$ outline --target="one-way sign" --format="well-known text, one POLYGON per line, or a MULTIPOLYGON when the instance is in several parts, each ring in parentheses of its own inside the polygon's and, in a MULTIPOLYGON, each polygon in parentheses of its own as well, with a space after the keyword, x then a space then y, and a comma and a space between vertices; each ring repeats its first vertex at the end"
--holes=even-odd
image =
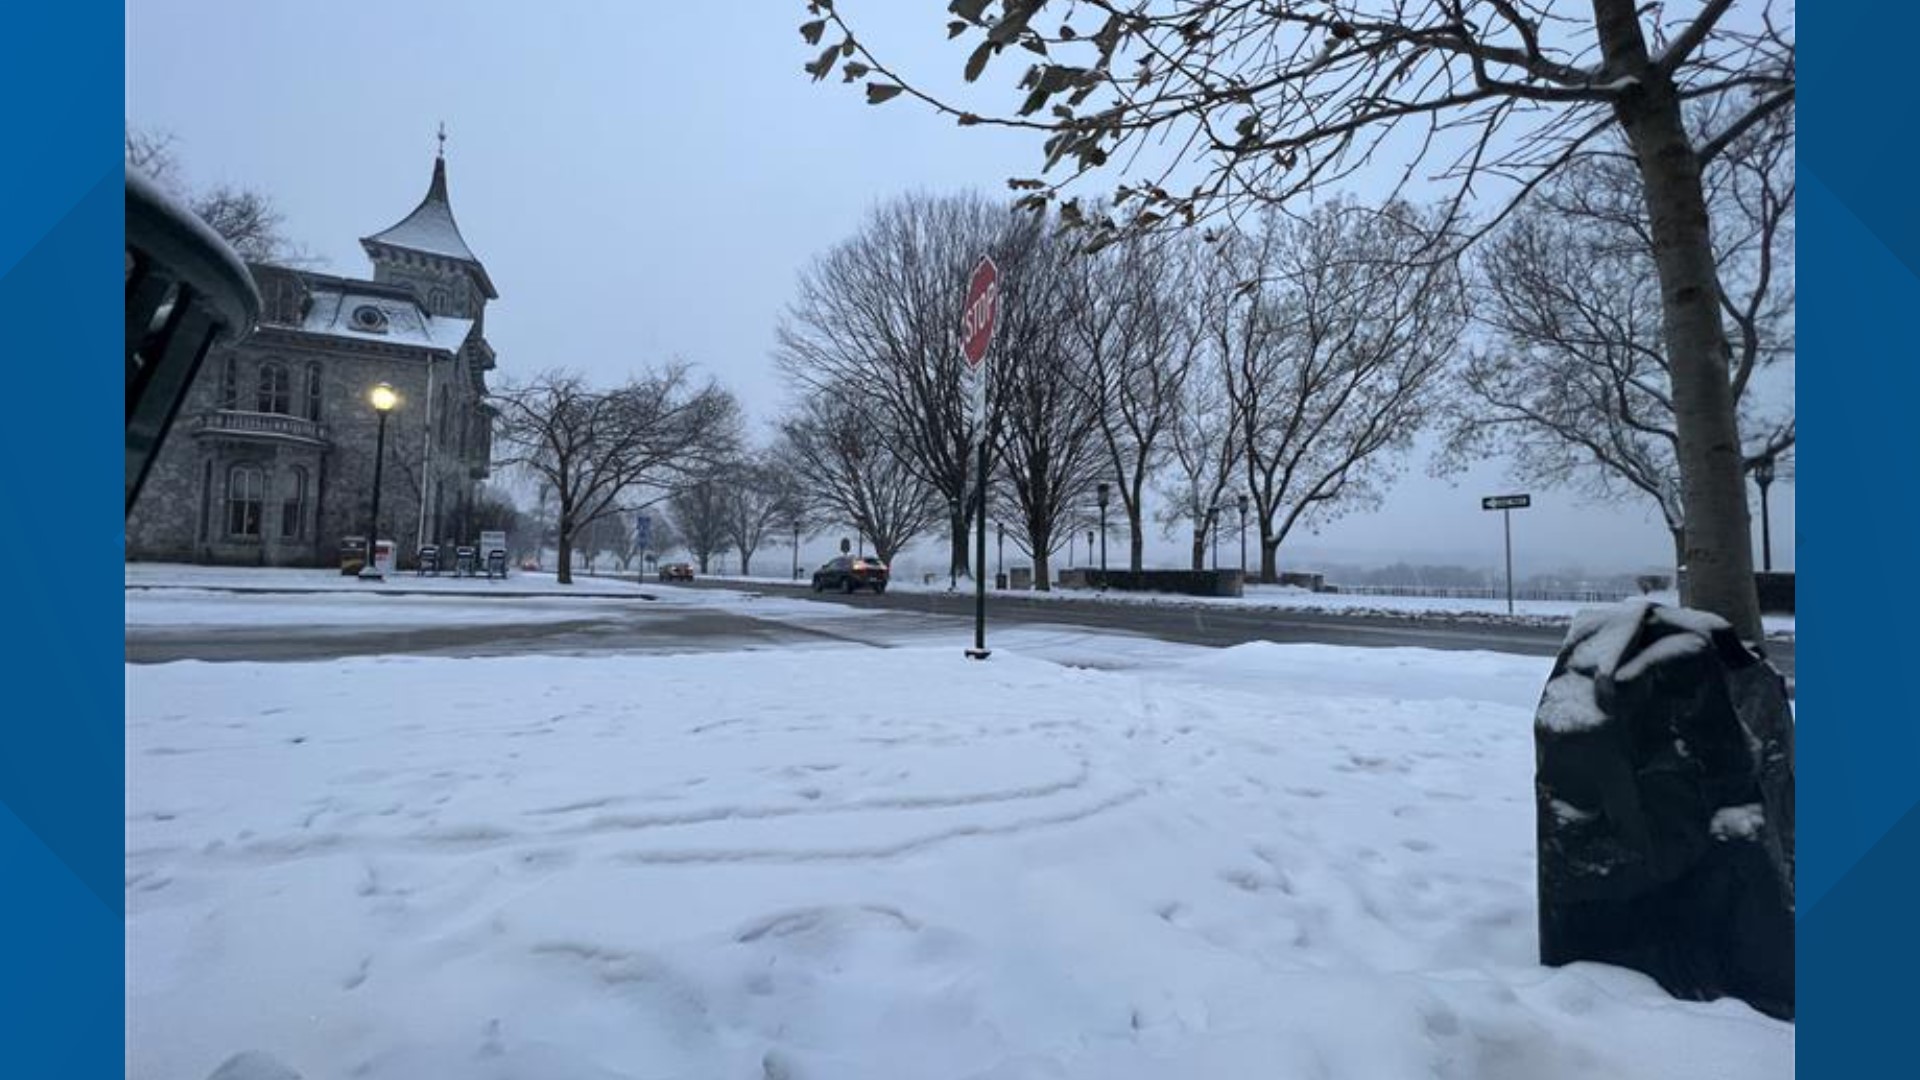
POLYGON ((1530 494, 1517 494, 1500 496, 1482 497, 1483 510, 1499 510, 1530 507, 1530 494))

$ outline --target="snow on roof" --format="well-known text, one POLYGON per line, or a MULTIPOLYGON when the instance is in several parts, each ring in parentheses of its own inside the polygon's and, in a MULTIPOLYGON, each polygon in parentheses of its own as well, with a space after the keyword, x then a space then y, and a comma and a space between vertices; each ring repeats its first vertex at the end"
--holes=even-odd
POLYGON ((362 239, 363 245, 379 244, 454 259, 472 264, 490 298, 495 293, 484 267, 466 244, 455 221, 448 199, 444 158, 436 158, 433 175, 428 192, 419 205, 405 218, 385 230, 362 239))
POLYGON ((431 316, 414 303, 388 296, 344 290, 315 290, 312 294, 312 305, 299 329, 308 333, 457 352, 473 328, 473 320, 431 316))

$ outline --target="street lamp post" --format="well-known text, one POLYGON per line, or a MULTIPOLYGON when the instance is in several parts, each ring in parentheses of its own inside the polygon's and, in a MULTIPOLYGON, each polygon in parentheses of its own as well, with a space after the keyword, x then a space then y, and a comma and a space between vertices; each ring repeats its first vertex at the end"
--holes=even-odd
POLYGON ((1090 528, 1087 532, 1087 541, 1089 550, 1088 555, 1090 568, 1094 558, 1094 546, 1095 534, 1094 530, 1090 528))
POLYGON ((382 382, 374 387, 370 394, 370 401, 377 415, 377 433, 369 532, 365 559, 360 575, 362 580, 381 580, 383 576, 375 560, 379 535, 379 519, 384 457, 384 437, 387 415, 398 404, 398 396, 389 384, 382 382))
POLYGON ((797 580, 799 576, 799 548, 801 525, 797 516, 791 523, 792 534, 793 538, 791 580, 797 580))
POLYGON ((1246 532, 1246 518, 1249 505, 1249 496, 1243 493, 1238 496, 1240 555, 1240 568, 1244 579, 1247 572, 1246 532))
POLYGON ((1004 574, 1004 549, 1005 533, 1004 522, 996 523, 997 543, 997 564, 996 575, 997 579, 1004 574))
POLYGON ((1775 458, 1770 454, 1757 459, 1752 466, 1752 474, 1760 492, 1760 501, 1762 516, 1763 572, 1771 572, 1770 523, 1769 517, 1768 490, 1775 477, 1775 458))
POLYGON ((1106 589, 1107 559, 1106 545, 1107 523, 1107 509, 1109 504, 1110 486, 1107 482, 1099 482, 1095 488, 1100 520, 1100 559, 1101 589, 1106 589))

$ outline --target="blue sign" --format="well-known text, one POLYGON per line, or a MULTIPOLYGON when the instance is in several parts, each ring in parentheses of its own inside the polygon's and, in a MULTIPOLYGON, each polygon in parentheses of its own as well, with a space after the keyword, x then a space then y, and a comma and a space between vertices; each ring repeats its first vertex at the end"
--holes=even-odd
POLYGON ((637 515, 635 525, 635 546, 643 552, 652 550, 651 535, 651 519, 649 515, 642 513, 637 515))

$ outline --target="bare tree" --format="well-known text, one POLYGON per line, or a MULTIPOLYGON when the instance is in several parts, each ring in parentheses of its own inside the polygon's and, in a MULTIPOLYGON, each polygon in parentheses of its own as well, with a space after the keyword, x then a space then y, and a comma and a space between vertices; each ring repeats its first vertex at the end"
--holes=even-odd
POLYGON ((740 556, 740 575, 750 576, 750 560, 771 532, 776 532, 793 518, 792 508, 798 500, 797 480, 785 460, 770 453, 762 453, 730 464, 721 474, 724 524, 727 539, 740 556))
MULTIPOLYGON (((1189 524, 1190 568, 1197 571, 1205 568, 1205 554, 1218 520, 1219 503, 1240 473, 1241 448, 1239 428, 1234 422, 1224 369, 1225 351, 1210 347, 1181 388, 1167 436, 1168 468, 1162 484, 1157 489, 1163 501, 1160 518, 1167 536, 1182 522, 1189 524)), ((1201 337, 1202 319, 1195 317, 1191 337, 1201 337)))
POLYGON ((284 218, 269 196, 257 191, 225 183, 198 191, 188 190, 179 165, 172 134, 140 130, 129 126, 125 129, 125 164, 136 169, 181 201, 226 241, 244 261, 292 265, 314 261, 311 257, 292 243, 284 232, 284 218))
POLYGON ((1447 365, 1466 320, 1460 275, 1451 263, 1419 260, 1438 224, 1401 203, 1376 213, 1336 202, 1299 221, 1271 216, 1260 235, 1224 241, 1221 252, 1248 285, 1217 297, 1209 314, 1240 449, 1240 461, 1259 536, 1261 581, 1277 581, 1277 550, 1295 525, 1320 521, 1375 500, 1392 452, 1402 450, 1436 411, 1447 365))
POLYGON ((1180 399, 1199 353, 1197 336, 1188 330, 1196 309, 1192 274, 1193 245, 1183 240, 1130 237, 1092 256, 1062 267, 1074 293, 1064 313, 1076 363, 1069 376, 1072 385, 1088 397, 1100 434, 1104 460, 1100 471, 1111 480, 1130 534, 1129 566, 1136 573, 1143 568, 1145 533, 1143 522, 1144 500, 1152 473, 1167 455, 1167 436, 1175 421, 1180 399))
MULTIPOLYGON (((1676 565, 1686 564, 1685 509, 1674 406, 1651 236, 1631 164, 1622 157, 1589 159, 1572 166, 1481 251, 1478 316, 1491 333, 1491 343, 1469 355, 1462 382, 1466 391, 1452 417, 1442 466, 1451 469, 1495 451, 1510 455, 1517 475, 1537 484, 1566 486, 1598 500, 1637 494, 1655 501, 1673 539, 1676 565)), ((1792 218, 1795 192, 1790 109, 1752 128, 1706 171, 1723 305, 1734 345, 1729 390, 1739 409, 1745 461, 1786 453, 1795 441, 1791 402, 1767 405, 1755 389, 1754 376, 1775 365, 1792 363, 1793 350, 1792 218)))
POLYGON ((643 375, 612 391, 593 390, 579 375, 550 370, 525 383, 504 385, 490 396, 498 412, 498 444, 506 453, 499 464, 524 467, 550 489, 555 499, 559 583, 571 584, 571 553, 579 531, 604 516, 656 501, 665 495, 640 496, 641 491, 669 492, 714 466, 732 452, 738 436, 738 406, 732 396, 711 382, 696 386, 688 367, 677 364, 643 375))
POLYGON ((1004 468, 1004 483, 1017 541, 1033 558, 1035 587, 1050 589, 1050 561, 1106 462, 1102 452, 1100 398, 1076 385, 1075 371, 1086 371, 1086 356, 1077 351, 1068 313, 1077 301, 1067 246, 1045 232, 1043 220, 1024 222, 1003 252, 997 358, 991 370, 991 394, 998 427, 995 447, 1004 468))
POLYGON ((730 550, 727 491, 725 483, 717 472, 680 487, 668 498, 667 505, 678 537, 696 563, 700 575, 709 574, 711 559, 730 550))
MULTIPOLYGON (((1066 163, 1071 177, 1109 167, 1123 173, 1114 202, 1131 202, 1125 217, 1088 218, 1069 200, 1061 213, 1087 222, 1095 246, 1125 230, 1199 221, 1259 204, 1280 205, 1375 165, 1409 179, 1451 183, 1449 225, 1463 222, 1471 202, 1493 187, 1521 197, 1579 157, 1603 134, 1623 134, 1638 174, 1654 246, 1687 520, 1690 603, 1728 618, 1745 638, 1761 636, 1740 444, 1702 170, 1750 129, 1792 105, 1796 88, 1794 34, 1767 3, 1747 19, 1729 19, 1734 0, 1701 0, 1687 21, 1670 21, 1665 4, 1591 0, 1590 14, 1575 15, 1537 0, 1361 0, 1337 5, 1226 0, 1003 0, 991 17, 988 0, 952 0, 952 32, 978 40, 964 70, 970 82, 1010 48, 1040 55, 1014 75, 1027 95, 1014 116, 984 116, 919 87, 859 41, 836 5, 813 0, 800 33, 822 51, 806 68, 817 81, 839 71, 875 104, 906 95, 968 124, 1026 128, 1044 136, 1047 166, 1066 163), (1688 124, 1688 102, 1724 102, 1711 129, 1688 124), (1190 190, 1168 190, 1173 174, 1192 163, 1204 174, 1190 190)), ((1013 180, 1038 205, 1061 198, 1059 182, 1013 180)), ((1483 229, 1503 216, 1481 214, 1483 229)))
POLYGON ((948 516, 931 483, 889 440, 885 429, 869 410, 843 395, 816 391, 804 397, 782 424, 778 455, 795 471, 798 520, 805 528, 828 524, 849 524, 873 541, 877 557, 889 564, 903 547, 948 516))
POLYGON ((954 507, 949 527, 956 567, 965 573, 977 439, 957 341, 967 276, 980 255, 994 251, 1011 219, 1006 209, 972 196, 906 196, 874 209, 856 236, 836 246, 801 274, 798 293, 781 328, 778 363, 798 392, 838 397, 872 413, 886 444, 935 491, 939 505, 954 507))

